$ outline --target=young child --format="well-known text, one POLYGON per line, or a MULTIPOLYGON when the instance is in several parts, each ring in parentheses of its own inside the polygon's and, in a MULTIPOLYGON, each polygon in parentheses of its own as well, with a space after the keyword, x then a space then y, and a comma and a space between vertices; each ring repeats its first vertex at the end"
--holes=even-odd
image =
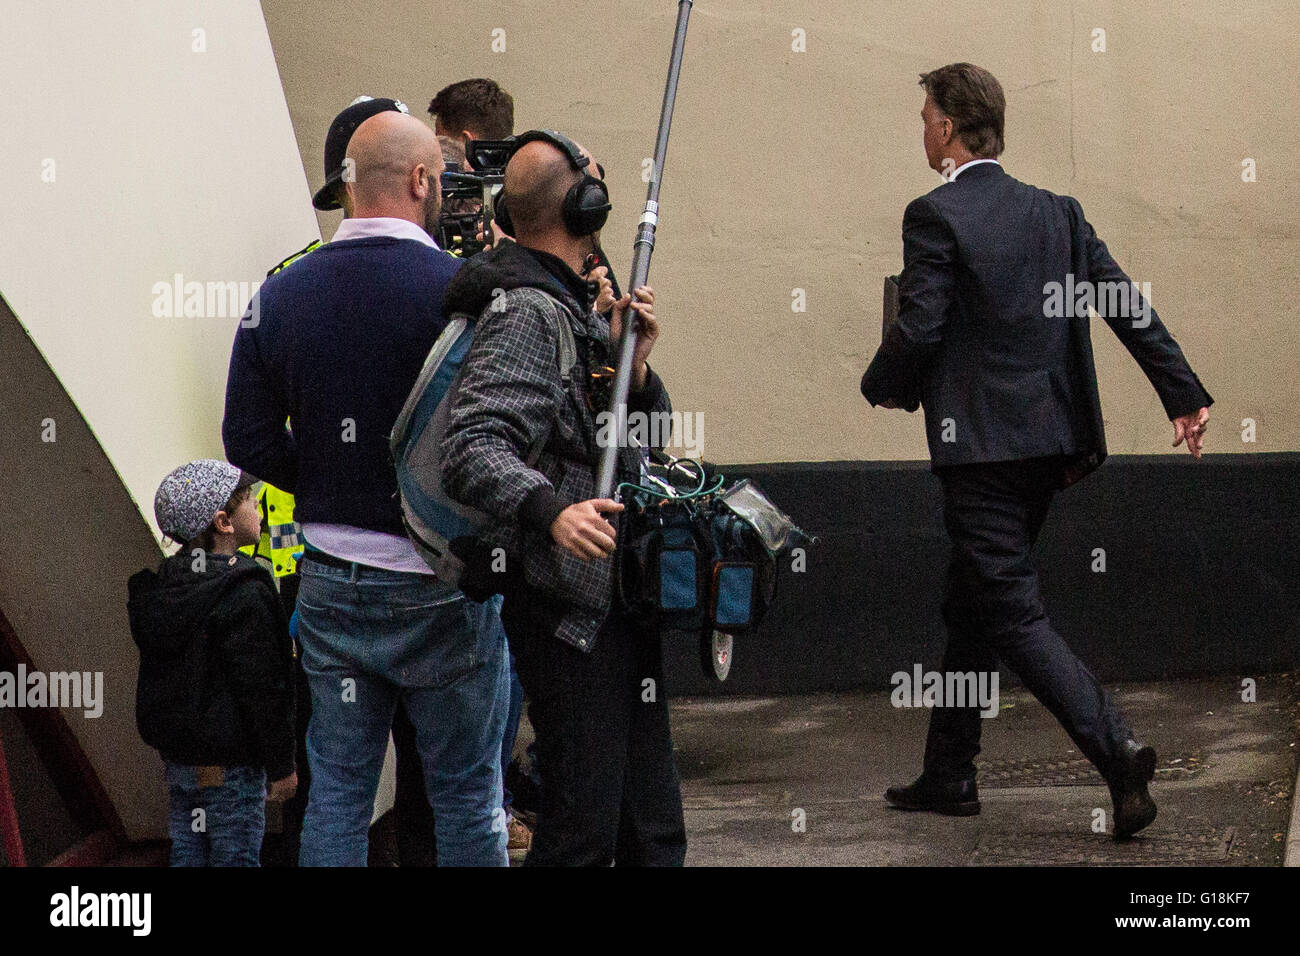
POLYGON ((259 541, 261 520, 253 490, 256 480, 221 460, 200 460, 182 466, 163 479, 154 501, 155 516, 162 533, 185 545, 155 571, 144 569, 130 578, 128 607, 132 634, 141 654, 135 716, 144 741, 159 750, 164 759, 170 799, 171 866, 258 866, 264 832, 268 777, 271 801, 289 800, 296 790, 293 651, 286 618, 269 571, 236 549, 259 541))

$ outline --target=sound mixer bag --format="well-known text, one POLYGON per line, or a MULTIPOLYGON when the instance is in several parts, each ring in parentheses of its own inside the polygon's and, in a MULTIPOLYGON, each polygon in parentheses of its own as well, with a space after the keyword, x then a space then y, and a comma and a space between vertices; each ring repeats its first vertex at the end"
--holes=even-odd
POLYGON ((708 600, 708 578, 712 546, 708 518, 686 502, 639 494, 624 497, 625 511, 621 513, 615 568, 615 584, 622 607, 631 615, 662 630, 693 631, 698 629, 708 600))
POLYGON ((777 591, 777 562, 801 540, 815 542, 774 506, 751 481, 745 478, 723 491, 723 479, 716 476, 708 490, 701 465, 695 490, 685 491, 672 484, 677 471, 695 479, 683 464, 674 460, 659 479, 652 475, 647 485, 620 485, 619 492, 625 509, 621 514, 614 571, 616 598, 627 613, 662 631, 739 634, 750 633, 760 625, 777 591))

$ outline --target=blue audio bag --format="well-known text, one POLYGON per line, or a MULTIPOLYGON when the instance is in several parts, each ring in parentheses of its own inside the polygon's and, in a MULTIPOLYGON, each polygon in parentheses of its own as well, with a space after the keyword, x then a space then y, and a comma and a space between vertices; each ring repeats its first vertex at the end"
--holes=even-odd
MULTIPOLYGON (((656 453, 641 484, 620 484, 616 495, 626 508, 620 515, 614 569, 615 595, 625 613, 661 631, 698 633, 703 645, 730 636, 752 633, 761 623, 776 595, 779 559, 788 556, 800 542, 817 543, 769 501, 756 484, 746 478, 727 486, 722 476, 710 473, 701 462, 668 458, 656 453)), ((714 662, 714 676, 724 679, 714 662)), ((702 660, 713 658, 702 651, 702 660)))

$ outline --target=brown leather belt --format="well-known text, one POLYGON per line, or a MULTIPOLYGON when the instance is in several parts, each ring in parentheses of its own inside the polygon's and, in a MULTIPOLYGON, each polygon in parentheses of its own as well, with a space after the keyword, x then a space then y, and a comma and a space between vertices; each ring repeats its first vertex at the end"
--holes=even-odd
POLYGON ((225 768, 221 766, 195 766, 198 787, 203 788, 222 786, 225 781, 225 768))

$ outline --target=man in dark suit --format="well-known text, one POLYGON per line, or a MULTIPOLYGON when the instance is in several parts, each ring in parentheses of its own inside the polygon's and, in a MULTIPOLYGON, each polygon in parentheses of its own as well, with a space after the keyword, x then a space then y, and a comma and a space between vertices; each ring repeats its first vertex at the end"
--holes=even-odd
MULTIPOLYGON (((904 268, 899 279, 899 312, 862 380, 861 392, 874 407, 924 409, 932 467, 943 483, 945 524, 952 542, 944 615, 949 637, 942 671, 990 673, 1001 659, 1054 715, 1107 781, 1115 804, 1114 836, 1125 837, 1149 825, 1157 813, 1147 789, 1157 761, 1154 749, 1137 743, 1110 696, 1049 624, 1030 555, 1054 493, 1101 465, 1106 453, 1088 326, 1090 306, 1105 320, 1146 373, 1174 425, 1175 439, 1199 459, 1212 401, 1173 339, 1086 221, 1077 201, 1018 182, 1000 167, 1006 101, 996 77, 971 64, 960 63, 922 74, 924 143, 929 165, 949 181, 908 205, 903 220, 904 268)), ((885 798, 896 807, 958 815, 979 813, 975 764, 981 729, 979 705, 934 708, 921 777, 909 786, 890 788, 885 798)))

